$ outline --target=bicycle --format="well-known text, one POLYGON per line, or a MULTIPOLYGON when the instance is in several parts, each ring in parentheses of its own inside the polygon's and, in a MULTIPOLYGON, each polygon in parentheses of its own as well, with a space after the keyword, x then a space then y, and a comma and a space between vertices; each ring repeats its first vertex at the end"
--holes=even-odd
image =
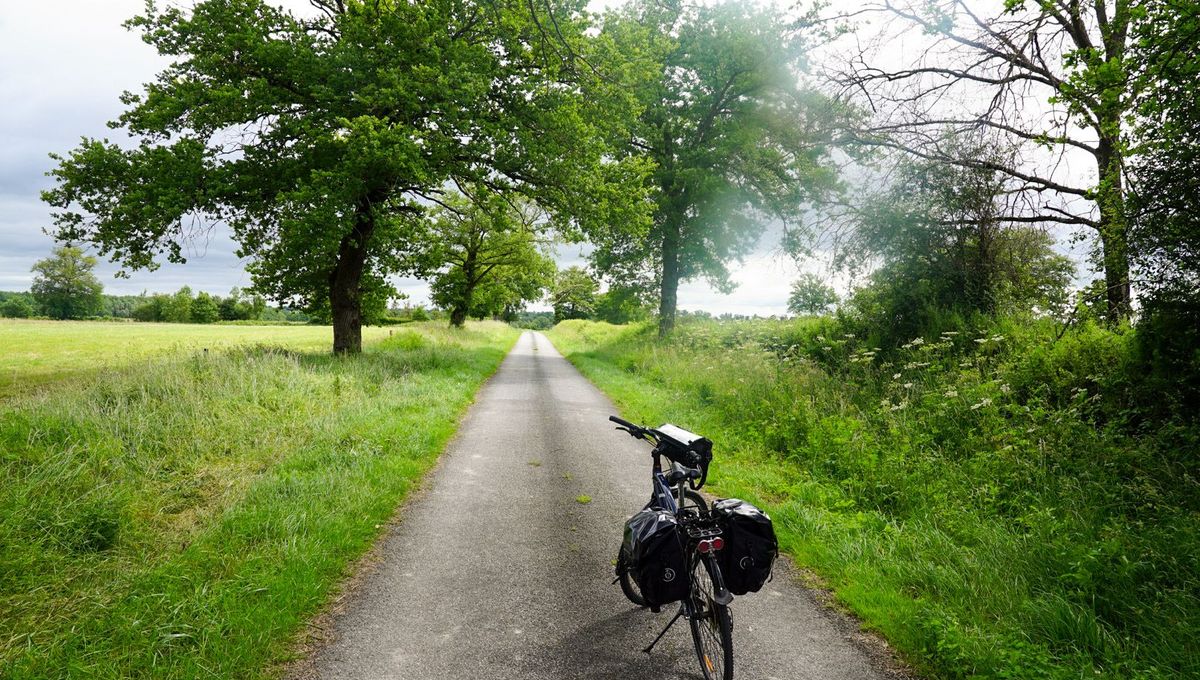
MULTIPOLYGON (((657 429, 641 427, 612 415, 609 419, 633 437, 653 443, 652 496, 643 510, 667 511, 675 517, 686 560, 686 596, 682 598, 679 610, 653 642, 642 651, 648 654, 679 618, 687 616, 701 670, 706 680, 733 680, 732 620, 729 608, 733 596, 725 586, 716 554, 725 547, 721 529, 710 514, 707 503, 697 491, 706 482, 708 464, 711 459, 711 441, 671 425, 665 425, 657 429), (664 457, 670 461, 670 470, 664 473, 662 463, 664 457)), ((626 597, 635 604, 656 612, 660 610, 644 597, 632 573, 632 558, 624 541, 616 562, 616 580, 626 597)))

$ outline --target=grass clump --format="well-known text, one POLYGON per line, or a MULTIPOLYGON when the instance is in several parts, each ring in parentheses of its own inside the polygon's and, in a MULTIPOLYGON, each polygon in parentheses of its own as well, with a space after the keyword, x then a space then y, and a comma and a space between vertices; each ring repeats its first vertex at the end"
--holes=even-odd
POLYGON ((329 596, 349 563, 371 544, 409 490, 432 465, 482 381, 496 368, 518 333, 504 324, 483 322, 460 332, 423 324, 369 344, 361 357, 341 357, 289 347, 246 345, 223 351, 183 352, 0 403, 0 623, 0 678, 73 676, 107 678, 261 677, 290 653, 293 636, 329 596))
POLYGON ((673 422, 711 437, 718 445, 710 479, 715 493, 746 498, 770 510, 784 549, 827 580, 840 599, 932 676, 951 678, 1171 678, 1200 676, 1200 497, 1195 490, 1200 434, 1187 415, 1153 419, 1135 380, 1137 356, 1133 334, 1086 326, 1059 338, 1049 321, 1001 319, 888 346, 833 318, 788 321, 694 322, 683 324, 669 343, 655 343, 651 327, 564 321, 549 334, 557 346, 636 421, 673 422))

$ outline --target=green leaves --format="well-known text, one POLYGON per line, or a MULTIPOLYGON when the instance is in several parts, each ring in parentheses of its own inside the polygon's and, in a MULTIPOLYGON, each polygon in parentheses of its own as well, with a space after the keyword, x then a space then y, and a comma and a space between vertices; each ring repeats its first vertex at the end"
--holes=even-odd
POLYGON ((353 326, 362 297, 416 260, 427 244, 414 239, 416 220, 453 185, 485 187, 491 193, 520 195, 554 212, 555 222, 577 236, 613 223, 642 224, 647 209, 637 190, 615 188, 644 172, 642 165, 615 157, 610 147, 624 132, 634 100, 586 61, 608 48, 592 45, 586 16, 577 2, 528 3, 506 0, 482 6, 455 1, 317 3, 297 14, 259 0, 202 0, 189 9, 148 7, 128 24, 172 63, 142 92, 122 95, 128 110, 114 123, 137 141, 133 148, 89 139, 63 159, 53 174, 58 184, 44 196, 56 209, 57 237, 90 242, 129 268, 152 268, 160 256, 182 263, 184 243, 222 224, 230 227, 259 289, 282 301, 347 308, 344 317, 353 326))
POLYGON ((538 210, 528 203, 510 203, 493 194, 476 190, 472 199, 457 193, 447 197, 425 226, 428 240, 435 244, 425 255, 419 267, 423 274, 432 277, 432 299, 438 305, 451 311, 451 324, 461 326, 467 315, 480 317, 514 313, 526 304, 541 297, 553 278, 554 264, 543 233, 546 227, 538 210))
POLYGON ((804 123, 813 119, 823 99, 803 91, 799 83, 804 63, 803 47, 772 14, 737 3, 685 8, 648 3, 634 3, 606 18, 600 41, 624 55, 632 90, 641 109, 624 154, 654 165, 644 184, 656 211, 648 234, 614 232, 599 240, 592 264, 615 281, 629 283, 638 270, 657 268, 665 316, 673 317, 675 290, 679 282, 703 276, 719 288, 730 288, 726 263, 751 251, 767 219, 797 220, 805 200, 830 180, 823 149, 804 123))
POLYGON ((102 304, 102 285, 92 272, 97 258, 84 255, 80 248, 69 246, 55 248, 50 257, 39 261, 32 268, 34 276, 30 291, 34 300, 45 315, 55 319, 79 319, 98 314, 102 304))

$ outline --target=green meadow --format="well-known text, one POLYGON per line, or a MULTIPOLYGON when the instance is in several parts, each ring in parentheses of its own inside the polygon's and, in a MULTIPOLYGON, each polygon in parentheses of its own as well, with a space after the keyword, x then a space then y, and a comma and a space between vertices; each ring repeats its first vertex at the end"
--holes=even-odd
POLYGON ((495 370, 518 334, 506 324, 483 322, 452 330, 437 324, 414 324, 392 331, 371 328, 363 355, 339 358, 328 354, 329 328, 40 323, 6 324, 1 332, 18 341, 0 350, 8 385, 36 382, 43 389, 20 391, 0 403, 0 677, 179 678, 273 676, 289 657, 306 622, 320 610, 350 566, 385 529, 398 506, 434 463, 481 383, 495 370))
MULTIPOLYGON (((125 367, 172 354, 261 344, 284 346, 294 351, 315 352, 326 351, 332 334, 328 327, 303 325, 279 326, 190 324, 0 319, 0 398, 27 391, 46 384, 114 368, 125 367)), ((387 338, 395 330, 379 327, 365 327, 363 331, 364 342, 387 338)))

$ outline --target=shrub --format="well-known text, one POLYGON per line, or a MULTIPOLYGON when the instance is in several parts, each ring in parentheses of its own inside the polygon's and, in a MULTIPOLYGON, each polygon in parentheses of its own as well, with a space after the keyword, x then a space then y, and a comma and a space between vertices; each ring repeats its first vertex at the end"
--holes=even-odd
POLYGON ((33 306, 28 300, 23 297, 11 297, 0 304, 0 316, 7 318, 29 318, 35 315, 35 311, 33 306))

